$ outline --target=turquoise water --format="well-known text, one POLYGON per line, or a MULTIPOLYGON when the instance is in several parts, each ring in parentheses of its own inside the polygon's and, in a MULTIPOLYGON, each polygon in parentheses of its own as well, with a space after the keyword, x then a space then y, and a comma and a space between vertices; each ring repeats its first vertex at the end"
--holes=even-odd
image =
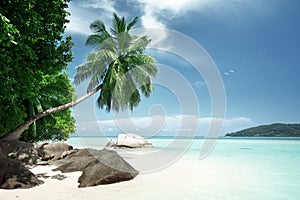
MULTIPOLYGON (((193 140, 179 139, 183 145, 172 145, 175 141, 172 139, 153 138, 148 140, 154 144, 155 148, 150 150, 130 150, 125 156, 130 157, 131 153, 137 151, 145 156, 154 152, 163 152, 163 155, 178 155, 175 161, 165 168, 172 169, 172 165, 179 166, 183 171, 193 170, 193 175, 182 175, 183 182, 181 186, 179 181, 176 186, 186 194, 192 194, 188 199, 300 199, 300 140, 295 139, 291 140, 285 139, 220 139, 209 155, 203 159, 199 159, 200 152, 204 139, 197 139, 193 140), (188 149, 183 148, 190 142, 192 142, 188 149)), ((91 147, 101 149, 109 139, 103 138, 94 138, 72 138, 67 142, 76 147, 91 147)), ((182 193, 174 191, 179 200, 182 193)), ((165 183, 161 183, 161 189, 165 183)), ((183 199, 187 196, 182 196, 183 199)))

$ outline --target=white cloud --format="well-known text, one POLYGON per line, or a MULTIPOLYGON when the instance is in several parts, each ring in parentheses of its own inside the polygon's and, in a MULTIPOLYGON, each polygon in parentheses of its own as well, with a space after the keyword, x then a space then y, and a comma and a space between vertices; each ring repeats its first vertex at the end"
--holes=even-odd
POLYGON ((240 16, 242 14, 246 11, 254 12, 260 15, 267 11, 266 7, 261 1, 255 0, 251 1, 241 0, 232 0, 230 1, 216 0, 164 0, 131 0, 132 3, 138 3, 140 9, 143 13, 142 19, 142 23, 143 27, 148 28, 165 28, 166 24, 165 22, 176 18, 180 20, 180 16, 181 17, 191 12, 195 12, 200 13, 206 16, 213 17, 219 17, 220 19, 227 20, 231 21, 233 16, 236 21, 236 15, 240 16))
POLYGON ((90 133, 96 133, 96 135, 103 134, 118 134, 124 132, 131 133, 135 133, 144 136, 169 135, 180 134, 177 132, 182 131, 181 135, 206 135, 212 122, 217 122, 221 123, 224 122, 223 130, 221 134, 223 135, 227 133, 247 128, 253 125, 251 119, 243 117, 226 119, 222 118, 202 117, 199 118, 195 116, 191 115, 180 115, 164 116, 157 115, 149 117, 139 117, 125 118, 109 120, 102 120, 86 122, 77 125, 77 130, 82 132, 87 131, 90 133), (91 129, 92 126, 94 130, 91 129))
MULTIPOLYGON (((253 15, 260 16, 270 15, 275 8, 271 4, 267 4, 260 0, 254 0, 250 1, 244 0, 231 0, 227 1, 221 0, 131 0, 132 3, 138 3, 139 7, 143 14, 142 19, 142 23, 143 27, 148 28, 152 27, 159 28, 166 27, 167 22, 176 18, 176 20, 180 20, 180 16, 181 17, 191 12, 195 12, 200 13, 204 16, 209 17, 216 18, 227 21, 230 23, 239 19, 245 17, 245 13, 253 15)), ((191 23, 197 23, 197 18, 196 20, 191 23)))
MULTIPOLYGON (((84 35, 88 35, 92 33, 91 32, 89 28, 90 24, 95 20, 99 19, 101 16, 101 20, 106 24, 110 24, 111 22, 112 17, 112 13, 116 12, 119 13, 115 8, 115 1, 103 0, 74 0, 69 3, 69 5, 68 12, 71 14, 68 19, 70 20, 69 24, 67 24, 67 32, 80 34, 84 35)), ((124 16, 124 13, 120 14, 124 16)))
POLYGON ((68 18, 69 22, 66 27, 66 31, 70 33, 74 33, 84 35, 88 35, 92 32, 89 30, 89 26, 91 22, 95 19, 92 13, 88 13, 87 9, 84 9, 74 2, 75 3, 71 2, 70 1, 68 11, 71 15, 68 18))
POLYGON ((165 25, 162 19, 162 18, 166 18, 169 20, 173 18, 174 17, 182 16, 184 14, 189 11, 195 10, 196 11, 200 9, 204 5, 209 1, 205 0, 200 1, 198 0, 184 0, 186 1, 178 0, 163 0, 165 1, 157 0, 135 0, 131 2, 135 2, 138 3, 143 13, 143 15, 141 18, 143 27, 148 28, 165 28, 165 25))
POLYGON ((142 13, 141 18, 141 23, 144 28, 166 28, 168 22, 175 19, 176 20, 190 12, 197 12, 207 16, 218 17, 221 19, 227 19, 228 16, 230 20, 237 15, 239 16, 245 12, 253 12, 258 15, 262 15, 268 13, 268 9, 272 6, 267 6, 260 1, 254 0, 250 2, 245 0, 234 0, 230 1, 216 0, 145 0, 128 0, 126 4, 130 6, 126 12, 119 11, 116 6, 119 2, 115 0, 112 1, 108 0, 74 0, 69 3, 69 10, 71 14, 70 18, 70 24, 67 25, 67 31, 74 33, 78 33, 86 35, 90 33, 88 28, 90 23, 101 16, 101 20, 110 23, 112 13, 115 12, 122 16, 126 17, 132 13, 142 13))
POLYGON ((142 25, 147 28, 165 28, 165 25, 161 22, 153 15, 149 14, 146 14, 142 16, 141 19, 142 25))
POLYGON ((236 71, 232 69, 226 71, 225 70, 224 75, 229 76, 237 73, 236 72, 236 71))
POLYGON ((86 1, 81 1, 80 5, 85 8, 104 9, 102 10, 105 10, 107 12, 116 12, 115 7, 114 9, 115 3, 114 1, 106 0, 84 0, 86 1))
MULTIPOLYGON (((185 14, 190 11, 200 11, 204 7, 212 3, 207 0, 184 0, 186 1, 178 0, 163 0, 165 1, 157 0, 131 0, 129 3, 142 12, 141 21, 143 28, 167 28, 163 19, 169 20, 175 17, 179 17, 185 14)), ((68 11, 72 14, 69 18, 70 22, 67 26, 67 31, 86 35, 90 34, 89 28, 89 24, 98 17, 100 12, 101 18, 104 22, 110 22, 111 16, 113 12, 115 12, 123 16, 128 16, 128 13, 121 12, 116 9, 116 5, 117 1, 101 0, 74 0, 69 3, 69 7, 68 11)))

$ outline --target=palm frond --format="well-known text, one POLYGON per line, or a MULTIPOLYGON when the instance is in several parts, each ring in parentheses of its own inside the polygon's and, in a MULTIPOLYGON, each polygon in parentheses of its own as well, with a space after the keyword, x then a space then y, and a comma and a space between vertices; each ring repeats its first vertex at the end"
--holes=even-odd
MULTIPOLYGON (((99 77, 100 78, 105 71, 108 65, 116 58, 114 54, 114 53, 111 52, 107 50, 103 50, 99 52, 93 52, 89 53, 87 57, 87 61, 83 64, 78 66, 77 69, 77 73, 74 79, 74 84, 78 84, 92 76, 96 75, 96 73, 99 77)), ((90 91, 90 88, 88 88, 88 91, 90 91)))
POLYGON ((125 31, 125 28, 124 31, 120 30, 123 28, 121 27, 125 25, 125 20, 123 17, 122 19, 120 18, 119 17, 116 13, 113 13, 113 22, 111 27, 111 31, 113 35, 118 35, 116 34, 120 33, 125 31))
POLYGON ((101 34, 102 35, 98 34, 93 34, 89 36, 88 35, 87 41, 86 39, 85 45, 97 46, 97 45, 101 44, 110 37, 109 35, 101 34))
POLYGON ((136 86, 137 87, 139 88, 140 87, 143 85, 151 83, 151 78, 149 74, 145 71, 144 70, 142 67, 138 66, 134 67, 134 68, 130 70, 130 75, 131 73, 132 79, 133 79, 136 86))
POLYGON ((109 112, 110 112, 111 108, 112 95, 111 91, 113 90, 115 84, 113 81, 112 73, 112 69, 113 68, 109 67, 104 78, 103 83, 103 87, 98 98, 97 99, 97 104, 101 109, 105 107, 105 110, 109 112))
POLYGON ((127 50, 128 54, 132 53, 136 54, 134 53, 141 53, 145 50, 147 46, 150 42, 152 40, 150 40, 145 36, 143 37, 141 37, 132 42, 126 50, 127 50))
POLYGON ((156 76, 158 72, 158 68, 156 64, 156 60, 151 56, 147 54, 136 54, 138 55, 134 55, 141 61, 138 63, 138 67, 139 66, 150 75, 154 77, 156 76))
POLYGON ((74 84, 77 85, 89 78, 92 74, 93 69, 90 66, 94 63, 91 61, 78 66, 77 68, 77 72, 74 78, 74 84))
POLYGON ((133 108, 138 106, 141 100, 141 97, 139 92, 138 89, 136 89, 131 96, 129 103, 130 110, 133 111, 133 108))
POLYGON ((97 99, 97 103, 100 108, 105 108, 108 112, 112 109, 118 111, 130 108, 131 110, 139 104, 141 100, 141 95, 148 97, 153 90, 153 86, 150 78, 156 76, 158 71, 155 59, 148 55, 143 53, 147 46, 151 40, 146 37, 138 37, 127 32, 138 22, 138 17, 136 17, 127 25, 124 17, 120 17, 114 12, 111 28, 110 26, 110 34, 107 30, 103 22, 99 20, 94 21, 90 27, 93 32, 86 40, 86 44, 94 46, 94 51, 88 54, 85 63, 77 67, 77 73, 75 77, 74 83, 77 84, 88 78, 90 78, 87 91, 94 89, 97 85, 102 84, 103 86, 97 99))
POLYGON ((137 15, 127 26, 127 31, 128 31, 137 23, 138 19, 137 15))
POLYGON ((129 63, 135 63, 127 68, 130 70, 138 66, 140 67, 150 75, 154 77, 157 75, 158 69, 156 65, 156 60, 151 56, 147 54, 135 54, 127 57, 128 64, 129 63))
POLYGON ((86 45, 90 45, 95 46, 102 43, 105 40, 110 37, 110 35, 106 29, 106 28, 103 22, 99 20, 95 20, 90 26, 90 29, 95 33, 91 35, 87 38, 87 39, 85 43, 86 45))
POLYGON ((96 75, 93 75, 89 82, 87 89, 87 92, 90 92, 91 91, 96 87, 101 84, 101 80, 99 80, 100 75, 99 77, 98 73, 94 74, 96 75))
POLYGON ((107 32, 105 25, 103 22, 104 21, 99 20, 95 20, 90 26, 90 29, 94 31, 93 32, 97 33, 106 32, 107 32))
POLYGON ((131 104, 132 105, 136 105, 140 102, 140 98, 134 98, 131 96, 140 97, 139 92, 132 78, 129 73, 125 73, 121 76, 118 76, 116 80, 115 86, 113 90, 112 97, 112 108, 117 111, 120 110, 124 110, 128 108, 128 107, 132 108, 131 104))
POLYGON ((122 55, 126 54, 127 52, 128 47, 131 45, 132 41, 132 36, 127 32, 123 32, 116 35, 117 42, 116 42, 118 46, 119 54, 122 55))

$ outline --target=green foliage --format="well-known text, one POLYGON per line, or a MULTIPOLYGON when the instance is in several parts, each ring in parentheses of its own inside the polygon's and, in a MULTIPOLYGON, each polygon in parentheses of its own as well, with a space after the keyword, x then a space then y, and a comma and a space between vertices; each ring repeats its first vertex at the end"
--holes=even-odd
POLYGON ((100 108, 105 108, 108 112, 112 109, 117 111, 129 108, 132 110, 140 103, 142 94, 148 97, 153 90, 151 79, 151 76, 155 76, 157 73, 156 61, 149 55, 143 53, 150 41, 146 36, 142 37, 139 37, 129 34, 129 30, 135 25, 138 19, 136 16, 127 26, 124 17, 120 18, 114 13, 111 29, 111 33, 108 32, 103 22, 98 20, 92 23, 89 27, 95 32, 87 38, 86 44, 91 45, 95 47, 95 51, 88 54, 86 62, 78 67, 74 83, 77 84, 86 79, 91 77, 87 90, 90 91, 102 83, 103 85, 102 89, 98 98, 97 103, 100 108))
POLYGON ((235 137, 233 136, 244 137, 300 137, 300 124, 288 124, 274 123, 276 124, 264 125, 263 125, 242 130, 234 133, 230 133, 226 134, 226 136, 230 136, 235 137))
POLYGON ((24 109, 22 104, 19 104, 20 94, 15 91, 19 88, 15 88, 18 82, 15 77, 7 75, 14 73, 14 66, 8 64, 13 62, 15 57, 13 53, 9 53, 9 51, 13 51, 18 45, 16 40, 19 36, 19 32, 15 26, 11 24, 9 20, 4 16, 0 12, 0 63, 0 89, 1 87, 0 94, 0 121, 1 119, 0 128, 0 136, 9 131, 11 127, 15 127, 22 122, 22 119, 26 116, 22 109, 24 109), (8 116, 12 116, 15 118, 12 120, 8 120, 8 116), (10 106, 12 105, 18 105, 16 106, 10 106))
MULTIPOLYGON (((66 140, 70 133, 75 133, 75 125, 74 127, 75 119, 71 115, 70 108, 47 116, 40 119, 21 135, 23 140, 32 142, 36 141, 45 140, 66 140)), ((36 114, 48 108, 63 105, 73 100, 73 96, 74 90, 66 73, 61 73, 51 76, 46 76, 42 84, 44 84, 43 90, 41 91, 40 96, 35 102, 29 102, 34 104, 31 106, 27 106, 27 108, 33 108, 27 112, 29 113, 36 114)))
MULTIPOLYGON (((67 68, 67 63, 72 61, 72 53, 71 48, 73 44, 70 36, 63 37, 63 35, 68 14, 66 11, 68 0, 55 0, 49 1, 27 0, 4 0, 0 2, 1 23, 0 42, 0 115, 0 137, 5 135, 21 124, 28 118, 35 114, 48 108, 63 104, 71 101, 74 91, 66 74, 61 72, 67 68)), ((29 141, 36 141, 46 139, 66 139, 68 134, 75 131, 74 120, 69 109, 61 113, 55 114, 33 124, 24 134, 23 139, 29 141)))

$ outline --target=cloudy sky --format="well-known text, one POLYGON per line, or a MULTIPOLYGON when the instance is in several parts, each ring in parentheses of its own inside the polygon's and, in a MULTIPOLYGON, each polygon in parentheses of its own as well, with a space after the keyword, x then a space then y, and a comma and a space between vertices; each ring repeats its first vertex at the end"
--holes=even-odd
MULTIPOLYGON (((136 28, 163 30, 152 35, 154 42, 152 48, 147 50, 157 61, 160 67, 159 76, 153 80, 156 89, 148 99, 144 99, 138 108, 134 112, 110 113, 98 109, 95 105, 96 96, 77 106, 73 111, 77 121, 77 130, 79 135, 113 135, 122 132, 133 132, 145 135, 172 135, 180 133, 206 135, 210 125, 214 126, 214 121, 219 125, 224 123, 224 127, 219 134, 223 134, 252 126, 277 122, 290 123, 300 123, 300 117, 300 26, 300 1, 294 0, 271 0, 267 1, 259 0, 164 0, 130 0, 126 1, 108 0, 74 0, 69 4, 70 22, 67 26, 67 33, 72 35, 75 44, 74 49, 74 62, 70 63, 69 68, 70 78, 74 77, 76 71, 75 67, 83 62, 87 53, 91 51, 90 47, 84 46, 84 41, 90 33, 89 24, 98 18, 110 26, 113 11, 129 20, 136 16, 140 18, 136 28), (173 38, 172 47, 167 49, 163 40, 157 38, 169 40, 168 33, 178 34, 177 40, 173 38), (192 62, 197 56, 199 61, 192 62)), ((86 83, 76 87, 79 95, 85 94, 86 83)))

